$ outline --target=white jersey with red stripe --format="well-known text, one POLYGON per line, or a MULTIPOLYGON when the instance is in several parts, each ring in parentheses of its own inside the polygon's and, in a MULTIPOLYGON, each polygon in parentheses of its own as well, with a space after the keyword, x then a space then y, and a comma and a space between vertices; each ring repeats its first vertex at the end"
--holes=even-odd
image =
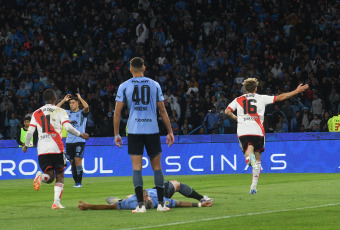
POLYGON ((238 137, 247 135, 258 136, 265 136, 265 131, 263 125, 265 109, 266 105, 270 104, 275 103, 275 96, 261 95, 257 94, 249 93, 236 98, 227 106, 233 112, 237 109, 237 133, 238 137))
POLYGON ((62 135, 61 133, 62 129, 62 125, 66 122, 70 122, 67 112, 63 109, 51 104, 46 104, 46 105, 35 111, 31 119, 30 126, 36 127, 38 131, 38 145, 37 147, 38 155, 47 154, 55 154, 64 152, 64 148, 62 140, 62 135))

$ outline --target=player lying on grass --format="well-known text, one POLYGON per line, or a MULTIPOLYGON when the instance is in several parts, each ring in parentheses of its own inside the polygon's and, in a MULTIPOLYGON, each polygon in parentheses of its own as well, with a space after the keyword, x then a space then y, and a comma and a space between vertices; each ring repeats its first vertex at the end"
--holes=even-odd
MULTIPOLYGON (((165 192, 164 200, 167 207, 208 207, 212 206, 213 199, 206 196, 202 196, 189 186, 185 184, 179 182, 175 180, 164 182, 165 192), (196 203, 179 201, 171 199, 171 198, 175 192, 178 192, 184 196, 191 198, 197 199, 201 203, 196 203)), ((108 197, 106 200, 109 205, 94 205, 86 203, 80 200, 78 206, 79 210, 86 210, 90 209, 95 210, 133 210, 138 202, 135 194, 129 195, 123 200, 113 197, 108 197)), ((148 189, 143 191, 143 198, 146 209, 150 209, 158 207, 157 190, 155 189, 148 189)))

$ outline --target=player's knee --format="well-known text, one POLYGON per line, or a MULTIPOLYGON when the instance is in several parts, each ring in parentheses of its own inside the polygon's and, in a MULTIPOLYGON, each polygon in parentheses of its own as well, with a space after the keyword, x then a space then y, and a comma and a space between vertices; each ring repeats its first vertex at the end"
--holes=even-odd
POLYGON ((170 181, 173 185, 175 189, 175 191, 179 191, 180 187, 180 182, 176 181, 178 180, 172 180, 174 181, 170 181))
POLYGON ((53 182, 54 181, 54 177, 50 177, 50 179, 45 182, 48 184, 49 184, 53 182))

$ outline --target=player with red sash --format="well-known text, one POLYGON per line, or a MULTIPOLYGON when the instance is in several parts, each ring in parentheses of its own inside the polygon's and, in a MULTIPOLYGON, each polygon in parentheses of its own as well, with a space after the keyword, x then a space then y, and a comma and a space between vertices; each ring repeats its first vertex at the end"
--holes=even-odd
POLYGON ((84 139, 89 139, 89 135, 86 133, 81 133, 74 128, 70 123, 69 117, 65 110, 56 106, 57 98, 56 94, 53 90, 49 89, 44 92, 43 97, 46 104, 34 112, 30 123, 26 138, 25 146, 21 149, 26 153, 33 134, 36 129, 38 130, 38 144, 37 148, 39 165, 43 173, 40 171, 37 172, 33 183, 33 187, 35 190, 39 190, 41 182, 51 184, 56 176, 56 182, 54 188, 54 202, 51 209, 56 209, 65 208, 59 203, 63 192, 64 171, 66 164, 66 160, 64 154, 64 148, 62 140, 62 133, 61 135, 62 125, 70 133, 76 136, 82 137, 84 139))
POLYGON ((275 96, 262 95, 256 94, 257 90, 258 82, 256 78, 248 78, 243 83, 244 86, 247 93, 234 99, 228 106, 225 112, 229 117, 237 121, 237 133, 241 149, 243 152, 246 160, 246 164, 253 166, 252 177, 252 182, 250 190, 250 194, 256 194, 257 190, 257 185, 261 170, 261 154, 264 150, 265 142, 265 131, 263 124, 266 105, 285 100, 293 96, 306 90, 310 86, 301 84, 293 91, 275 96), (232 113, 237 109, 237 117, 232 113))

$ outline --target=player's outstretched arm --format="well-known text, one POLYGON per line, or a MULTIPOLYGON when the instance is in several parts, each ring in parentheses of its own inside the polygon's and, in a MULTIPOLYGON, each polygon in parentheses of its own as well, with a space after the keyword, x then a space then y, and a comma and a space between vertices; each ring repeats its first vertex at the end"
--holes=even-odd
POLYGON ((229 117, 237 122, 237 116, 233 114, 233 112, 229 109, 231 108, 227 108, 225 111, 225 114, 229 117))
POLYGON ((72 96, 71 94, 67 94, 64 98, 63 100, 62 100, 55 106, 60 107, 64 104, 64 103, 70 100, 72 96))
POLYGON ((114 127, 115 143, 117 147, 122 147, 122 140, 119 134, 120 120, 121 116, 121 112, 123 108, 124 105, 125 104, 119 101, 116 101, 116 105, 115 107, 113 123, 114 127))
POLYGON ((175 201, 175 207, 211 207, 213 204, 213 202, 208 201, 200 203, 185 202, 183 201, 175 201))
POLYGON ((309 87, 308 84, 302 85, 304 84, 300 84, 295 90, 290 92, 281 94, 275 97, 275 101, 277 102, 279 101, 283 101, 292 97, 297 94, 304 92, 309 87))
POLYGON ((89 110, 89 105, 87 103, 81 96, 79 93, 76 93, 77 98, 78 98, 81 103, 83 107, 83 110, 85 113, 89 113, 90 109, 89 110))
POLYGON ((169 148, 174 142, 174 138, 173 131, 171 127, 170 121, 166 110, 163 101, 158 101, 157 104, 157 106, 159 110, 161 116, 164 124, 165 125, 168 132, 167 138, 166 141, 166 145, 167 143, 169 148))
POLYGON ((89 204, 85 202, 81 201, 79 201, 79 204, 77 204, 79 210, 83 211, 86 210, 117 210, 117 206, 116 204, 108 205, 95 205, 89 204))
POLYGON ((33 126, 29 126, 28 130, 26 135, 25 144, 22 149, 23 152, 26 153, 28 149, 29 144, 30 146, 30 141, 33 136, 34 133, 36 129, 37 128, 33 126))

